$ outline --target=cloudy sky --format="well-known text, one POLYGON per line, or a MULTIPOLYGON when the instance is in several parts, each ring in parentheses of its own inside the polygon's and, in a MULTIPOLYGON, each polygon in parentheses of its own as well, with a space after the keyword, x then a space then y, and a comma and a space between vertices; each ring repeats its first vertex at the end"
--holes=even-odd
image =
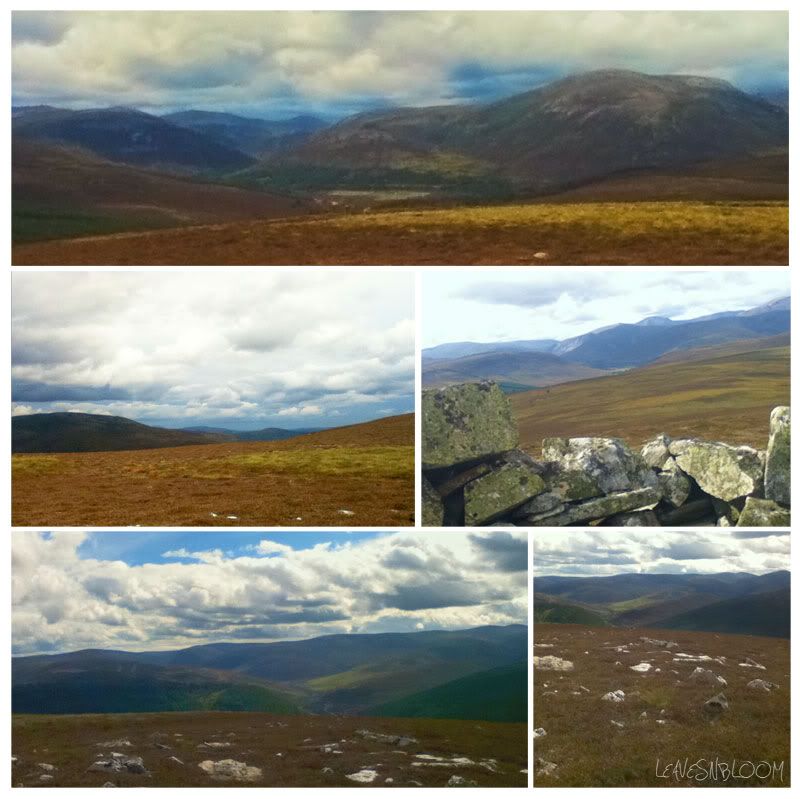
POLYGON ((216 641, 262 641, 305 638, 332 633, 402 632, 426 629, 457 629, 489 624, 527 623, 527 543, 525 534, 496 531, 468 533, 294 533, 286 535, 251 533, 46 533, 17 531, 12 534, 13 653, 22 654, 67 651, 90 647, 142 650, 168 649, 216 641))
POLYGON ((574 576, 611 575, 625 573, 691 573, 748 572, 759 574, 790 568, 790 531, 775 531, 693 530, 689 532, 662 532, 651 529, 646 532, 628 529, 623 532, 595 532, 537 531, 534 537, 534 575, 567 575, 574 576))
POLYGON ((388 104, 420 105, 491 99, 528 89, 573 72, 602 68, 625 68, 654 73, 696 74, 727 79, 746 90, 777 90, 788 86, 788 15, 783 12, 627 12, 605 11, 551 12, 89 12, 17 11, 13 17, 13 101, 16 105, 46 103, 76 108, 106 105, 131 105, 155 112, 189 108, 233 111, 268 117, 313 111, 333 117, 388 104))
POLYGON ((242 429, 275 426, 291 428, 337 426, 413 410, 414 336, 413 275, 399 272, 289 271, 263 270, 259 272, 109 273, 55 272, 15 273, 12 284, 12 384, 13 414, 68 410, 118 415, 153 424, 184 426, 206 424, 242 429))
POLYGON ((789 295, 790 277, 786 269, 772 270, 691 272, 678 270, 660 271, 519 270, 512 271, 492 270, 429 270, 423 273, 422 346, 429 347, 448 342, 465 341, 486 342, 550 338, 561 339, 582 334, 606 325, 637 322, 649 316, 660 315, 676 319, 687 319, 718 312, 746 309, 789 295))

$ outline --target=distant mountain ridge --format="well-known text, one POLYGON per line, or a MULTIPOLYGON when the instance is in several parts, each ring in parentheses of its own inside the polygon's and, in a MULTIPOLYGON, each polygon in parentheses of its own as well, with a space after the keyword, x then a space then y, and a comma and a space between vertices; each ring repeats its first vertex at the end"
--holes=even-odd
POLYGON ((409 715, 504 720, 516 720, 527 707, 527 679, 508 682, 508 675, 500 670, 494 679, 491 671, 504 669, 527 674, 527 626, 519 625, 480 627, 466 630, 396 633, 327 635, 307 640, 258 644, 208 644, 181 650, 136 653, 107 650, 89 650, 60 654, 12 658, 12 703, 14 712, 63 713, 144 711, 149 708, 180 709, 188 702, 209 702, 213 685, 228 692, 211 709, 262 709, 270 703, 294 709, 274 711, 366 714, 380 707, 380 715, 396 715, 391 704, 408 702, 409 715), (485 700, 472 689, 479 684, 503 699, 503 711, 489 709, 485 700))
POLYGON ((177 429, 150 426, 124 417, 67 412, 53 412, 12 417, 12 453, 79 452, 129 450, 221 443, 236 441, 264 441, 281 440, 318 431, 313 429, 291 430, 272 428, 250 431, 236 431, 219 428, 200 427, 177 429))
POLYGON ((668 574, 630 573, 599 577, 538 576, 534 578, 534 616, 543 622, 598 623, 584 621, 592 616, 604 623, 620 627, 682 629, 712 632, 735 632, 754 635, 789 637, 790 588, 791 576, 789 571, 782 570, 761 575, 739 572, 708 574, 668 574))
POLYGON ((790 298, 785 297, 746 310, 715 313, 689 320, 674 320, 661 316, 648 317, 636 323, 611 325, 560 341, 549 339, 520 340, 508 342, 454 342, 422 350, 423 383, 430 385, 486 379, 502 380, 503 375, 516 374, 516 380, 537 387, 598 375, 597 370, 617 370, 645 365, 671 354, 676 355, 684 351, 776 336, 790 331, 790 298))

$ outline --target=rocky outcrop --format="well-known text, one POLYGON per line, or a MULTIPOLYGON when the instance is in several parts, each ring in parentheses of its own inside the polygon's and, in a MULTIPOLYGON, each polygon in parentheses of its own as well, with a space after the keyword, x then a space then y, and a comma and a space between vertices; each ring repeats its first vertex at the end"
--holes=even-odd
POLYGON ((790 522, 790 409, 777 407, 770 417, 769 440, 765 451, 696 439, 677 439, 661 434, 636 451, 619 438, 548 438, 543 441, 541 463, 517 448, 519 437, 508 399, 495 383, 481 382, 422 392, 422 516, 424 526, 559 526, 597 524, 605 526, 788 526, 790 522))

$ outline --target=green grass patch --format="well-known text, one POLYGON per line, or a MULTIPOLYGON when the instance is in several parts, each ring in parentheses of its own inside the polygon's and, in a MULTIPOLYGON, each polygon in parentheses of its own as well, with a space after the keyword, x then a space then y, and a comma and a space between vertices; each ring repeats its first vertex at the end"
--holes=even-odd
POLYGON ((66 469, 66 463, 61 459, 52 455, 12 455, 12 477, 31 475, 32 476, 64 472, 66 469))

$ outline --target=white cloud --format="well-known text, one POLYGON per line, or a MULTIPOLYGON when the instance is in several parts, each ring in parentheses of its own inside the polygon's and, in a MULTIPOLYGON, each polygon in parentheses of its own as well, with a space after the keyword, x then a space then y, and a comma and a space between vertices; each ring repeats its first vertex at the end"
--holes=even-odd
POLYGON ((338 411, 372 419, 377 408, 411 409, 414 361, 413 280, 409 273, 270 271, 255 273, 34 273, 14 275, 13 287, 12 336, 12 376, 18 415, 30 412, 36 402, 48 402, 46 410, 101 411, 146 420, 188 420, 240 417, 264 423, 279 416, 305 417, 324 427, 327 417, 338 411))
POLYGON ((534 575, 610 575, 624 573, 690 573, 749 572, 758 574, 790 567, 790 537, 788 531, 771 531, 757 539, 741 538, 733 531, 695 531, 691 533, 650 530, 646 533, 627 530, 623 532, 557 531, 540 531, 534 537, 534 575))
POLYGON ((14 94, 17 101, 75 104, 129 104, 156 108, 184 106, 268 109, 281 102, 286 106, 344 107, 377 99, 406 104, 450 102, 480 87, 480 75, 530 73, 534 76, 604 67, 703 74, 748 83, 785 77, 788 58, 788 15, 780 12, 725 12, 473 12, 455 11, 381 13, 347 12, 16 12, 12 53, 14 94), (466 66, 479 75, 470 82, 459 78, 459 69, 466 66))
POLYGON ((302 638, 333 632, 372 632, 389 629, 462 628, 488 624, 526 623, 527 616, 527 573, 524 567, 524 534, 498 537, 496 533, 470 534, 393 533, 362 540, 320 544, 299 550, 261 538, 247 553, 235 555, 216 548, 193 551, 183 548, 163 554, 191 563, 148 563, 132 566, 122 561, 97 559, 77 553, 85 533, 65 532, 47 536, 34 532, 15 532, 12 537, 13 650, 17 653, 70 650, 87 647, 112 647, 142 650, 172 648, 209 641, 302 638), (521 564, 508 561, 510 539, 518 540, 521 564), (497 544, 497 566, 491 558, 497 544))

